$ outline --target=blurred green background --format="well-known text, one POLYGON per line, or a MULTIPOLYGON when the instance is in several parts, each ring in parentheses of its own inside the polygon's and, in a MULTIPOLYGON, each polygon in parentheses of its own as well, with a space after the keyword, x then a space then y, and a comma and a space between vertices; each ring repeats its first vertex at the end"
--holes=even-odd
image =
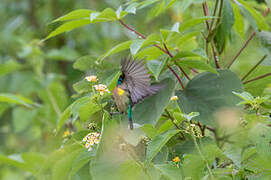
MULTIPOLYGON (((4 100, 1 95, 14 95, 30 99, 35 103, 32 107, 0 102, 0 154, 7 155, 18 160, 17 154, 33 152, 39 152, 45 155, 58 148, 63 140, 62 134, 55 136, 56 124, 61 114, 70 103, 74 101, 73 95, 75 91, 72 86, 79 80, 84 78, 85 74, 73 68, 73 62, 78 58, 87 55, 97 57, 122 41, 136 37, 121 27, 118 22, 101 23, 82 27, 71 32, 62 34, 44 42, 39 41, 45 37, 59 24, 49 24, 52 20, 75 9, 91 9, 100 11, 107 7, 116 9, 127 1, 121 0, 52 0, 1 0, 0 7, 0 99, 4 100)), ((156 32, 163 28, 170 29, 175 22, 182 22, 187 19, 202 16, 201 0, 194 0, 192 4, 185 0, 181 0, 157 17, 151 17, 150 6, 139 10, 136 14, 128 16, 125 21, 146 35, 156 32)), ((244 75, 249 67, 256 63, 264 54, 269 53, 262 46, 258 37, 254 39, 241 55, 237 63, 235 63, 232 70, 239 75, 244 75)), ((245 37, 241 37, 235 34, 231 39, 230 45, 226 48, 226 52, 221 55, 223 60, 222 64, 226 65, 233 57, 252 31, 249 27, 249 22, 245 20, 245 37)), ((31 179, 31 174, 27 173, 21 169, 10 166, 2 165, 0 160, 0 179, 31 179)), ((105 69, 87 73, 110 74, 118 69, 120 57, 129 53, 125 52, 108 58, 105 69)), ((268 70, 270 63, 270 55, 263 65, 254 72, 254 76, 268 70)), ((253 95, 261 95, 264 89, 265 93, 270 93, 270 82, 268 88, 256 89, 252 91, 253 95)), ((264 4, 257 4, 261 10, 264 4)), ((248 86, 259 86, 253 83, 248 86)), ((204 29, 204 24, 198 27, 204 29)), ((69 128, 67 124, 63 131, 69 128)), ((263 80, 269 82, 270 78, 263 80)))

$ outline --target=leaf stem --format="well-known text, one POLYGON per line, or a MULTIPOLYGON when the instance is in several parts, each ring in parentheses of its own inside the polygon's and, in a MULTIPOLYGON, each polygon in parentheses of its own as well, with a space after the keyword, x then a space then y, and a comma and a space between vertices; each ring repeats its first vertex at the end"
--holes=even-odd
POLYGON ((248 71, 246 75, 242 78, 242 81, 244 81, 257 67, 266 59, 267 55, 264 55, 257 64, 253 66, 250 70, 251 71, 248 71))
POLYGON ((243 82, 243 84, 246 84, 257 80, 262 79, 271 75, 271 73, 267 73, 267 74, 262 75, 250 80, 243 82))

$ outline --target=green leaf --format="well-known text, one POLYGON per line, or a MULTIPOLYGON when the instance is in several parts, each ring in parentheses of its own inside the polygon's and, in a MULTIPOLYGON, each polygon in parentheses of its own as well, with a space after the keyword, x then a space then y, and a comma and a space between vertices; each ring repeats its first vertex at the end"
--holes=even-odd
POLYGON ((251 94, 247 92, 237 93, 238 92, 233 92, 233 94, 234 94, 246 101, 253 100, 254 98, 251 94))
POLYGON ((92 152, 84 151, 82 152, 81 152, 77 158, 76 158, 72 164, 71 175, 72 176, 76 173, 86 164, 92 159, 95 157, 93 151, 92 152))
POLYGON ((23 105, 30 108, 34 106, 31 106, 35 104, 31 101, 31 100, 19 95, 10 94, 6 93, 0 93, 0 102, 3 102, 15 104, 23 105))
POLYGON ((271 54, 271 32, 267 31, 262 31, 258 33, 258 37, 260 38, 261 42, 261 43, 271 54))
POLYGON ((229 159, 231 159, 238 168, 241 168, 241 155, 242 151, 241 147, 235 146, 230 144, 226 144, 225 148, 224 153, 229 159))
POLYGON ((20 69, 21 67, 21 65, 15 61, 13 60, 9 60, 2 64, 0 64, 0 76, 1 76, 11 73, 20 69))
POLYGON ((33 121, 33 120, 37 114, 37 111, 35 110, 28 110, 24 108, 20 107, 16 107, 18 108, 13 109, 12 114, 12 119, 14 130, 17 134, 18 133, 26 129, 33 121))
POLYGON ((117 45, 98 58, 99 60, 103 60, 107 57, 116 53, 129 49, 129 48, 133 41, 131 40, 127 41, 126 41, 117 45))
POLYGON ((142 46, 142 45, 144 42, 144 40, 142 39, 138 40, 133 40, 133 41, 130 46, 130 51, 133 57, 138 51, 139 51, 142 46))
POLYGON ((217 30, 216 34, 215 39, 217 43, 217 47, 219 52, 221 53, 223 50, 225 46, 226 40, 230 34, 231 32, 232 26, 233 26, 235 21, 234 12, 230 2, 230 0, 225 0, 223 6, 222 17, 221 22, 217 30))
POLYGON ((187 33, 179 38, 177 42, 177 46, 179 46, 186 43, 199 34, 201 33, 198 31, 195 31, 187 33))
POLYGON ((88 19, 90 18, 90 14, 94 12, 95 12, 95 11, 87 9, 77 9, 79 10, 75 10, 65 15, 58 18, 53 21, 52 22, 52 23, 62 21, 72 20, 79 19, 88 19))
POLYGON ((182 178, 182 176, 181 169, 172 164, 157 164, 155 165, 154 165, 156 169, 158 169, 164 177, 165 176, 167 179, 172 180, 181 180, 182 178))
POLYGON ((182 52, 178 52, 172 59, 173 60, 185 58, 196 58, 205 59, 205 58, 197 53, 190 51, 180 51, 182 52))
POLYGON ((156 136, 158 135, 158 133, 154 126, 150 124, 145 124, 145 125, 141 127, 141 128, 148 137, 152 139, 156 136))
POLYGON ((170 79, 166 79, 161 82, 164 86, 165 87, 155 94, 145 99, 140 103, 136 104, 133 113, 133 118, 135 123, 142 124, 150 124, 155 125, 156 122, 162 114, 168 103, 173 93, 175 86, 175 82, 170 79))
POLYGON ((101 109, 100 106, 92 102, 90 102, 84 105, 81 106, 83 107, 80 107, 78 111, 80 119, 85 122, 89 119, 90 116, 97 112, 101 109))
POLYGON ((173 136, 180 132, 180 130, 170 130, 166 132, 155 137, 154 138, 148 146, 147 149, 146 159, 147 161, 151 161, 155 156, 163 147, 173 136))
POLYGON ((27 166, 21 156, 22 155, 15 154, 13 155, 8 156, 0 155, 0 163, 4 165, 9 165, 22 169, 26 171, 32 172, 34 171, 31 167, 27 166))
POLYGON ((152 72, 156 80, 157 81, 161 72, 163 69, 167 60, 167 58, 165 58, 161 61, 153 60, 148 61, 147 64, 148 69, 152 72))
POLYGON ((111 80, 107 87, 108 87, 108 89, 111 93, 113 91, 117 84, 117 82, 121 74, 121 73, 122 72, 118 71, 111 80))
POLYGON ((231 3, 231 4, 233 8, 235 20, 234 24, 234 28, 237 33, 243 38, 244 38, 245 34, 245 28, 244 19, 240 12, 240 10, 238 6, 239 5, 234 4, 236 3, 231 3))
POLYGON ((73 83, 73 88, 78 94, 87 93, 85 92, 90 92, 91 88, 91 83, 86 80, 82 80, 74 84, 73 83))
POLYGON ((93 65, 95 62, 96 58, 92 56, 84 56, 79 58, 78 58, 74 64, 73 63, 73 68, 76 69, 80 70, 81 71, 85 71, 90 70, 93 66, 93 65))
POLYGON ((206 22, 204 21, 211 19, 215 17, 209 16, 204 16, 206 17, 201 17, 193 19, 186 21, 182 24, 180 24, 179 31, 179 32, 183 32, 199 24, 204 23, 206 22))
POLYGON ((268 30, 269 28, 269 27, 262 14, 257 11, 247 3, 243 0, 238 0, 239 4, 240 2, 245 9, 246 7, 246 9, 252 16, 256 22, 257 26, 258 26, 259 30, 268 30))
POLYGON ((125 11, 129 13, 136 14, 136 8, 137 8, 139 4, 136 2, 130 4, 128 4, 130 5, 126 7, 125 11))
POLYGON ((243 91, 242 87, 242 83, 238 77, 232 72, 228 70, 219 70, 217 75, 212 73, 206 72, 199 74, 192 79, 186 86, 185 90, 177 92, 178 99, 178 103, 183 111, 187 114, 191 112, 198 112, 201 114, 194 119, 206 125, 214 126, 214 118, 213 114, 218 110, 222 108, 235 108, 237 103, 240 102, 240 99, 232 93, 233 91, 237 92, 241 92, 243 91))
POLYGON ((81 147, 67 155, 63 157, 54 164, 53 163, 52 174, 52 180, 61 180, 68 179, 68 177, 72 174, 70 174, 71 172, 73 163, 75 160, 83 150, 82 147, 81 147))
POLYGON ((78 116, 79 115, 79 111, 78 113, 80 107, 90 102, 91 100, 91 98, 87 96, 85 97, 80 98, 75 101, 65 109, 61 116, 59 121, 57 125, 57 131, 59 131, 59 130, 64 123, 69 119, 72 114, 73 116, 74 121, 78 116))
POLYGON ((199 69, 208 71, 213 73, 218 74, 215 68, 214 68, 202 61, 198 60, 180 60, 176 62, 182 67, 183 66, 185 66, 191 68, 199 69))
POLYGON ((100 13, 99 14, 99 15, 92 19, 91 20, 92 23, 101 22, 113 21, 118 20, 118 18, 116 14, 115 10, 114 10, 111 8, 107 8, 105 9, 100 13))
POLYGON ((78 20, 67 22, 63 24, 56 29, 47 36, 44 40, 46 40, 50 38, 65 32, 68 32, 76 28, 81 27, 83 26, 91 23, 89 19, 81 19, 83 20, 78 20))

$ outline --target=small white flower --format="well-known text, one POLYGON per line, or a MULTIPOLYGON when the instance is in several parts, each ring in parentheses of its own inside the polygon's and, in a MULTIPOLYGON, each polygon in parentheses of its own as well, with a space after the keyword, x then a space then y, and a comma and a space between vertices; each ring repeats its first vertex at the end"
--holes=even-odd
POLYGON ((177 101, 178 99, 178 97, 177 96, 173 96, 169 99, 172 101, 177 101))
POLYGON ((93 75, 85 77, 86 80, 90 82, 97 82, 98 80, 97 76, 93 75))
POLYGON ((95 138, 97 139, 94 139, 94 143, 97 144, 99 143, 99 139, 95 138))

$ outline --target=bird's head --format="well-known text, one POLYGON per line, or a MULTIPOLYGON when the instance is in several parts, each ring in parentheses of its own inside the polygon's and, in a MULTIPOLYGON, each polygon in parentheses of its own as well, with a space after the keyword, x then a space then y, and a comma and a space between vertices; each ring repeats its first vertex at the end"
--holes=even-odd
POLYGON ((119 76, 121 77, 118 78, 117 85, 123 84, 122 83, 125 77, 125 75, 123 74, 119 76))

